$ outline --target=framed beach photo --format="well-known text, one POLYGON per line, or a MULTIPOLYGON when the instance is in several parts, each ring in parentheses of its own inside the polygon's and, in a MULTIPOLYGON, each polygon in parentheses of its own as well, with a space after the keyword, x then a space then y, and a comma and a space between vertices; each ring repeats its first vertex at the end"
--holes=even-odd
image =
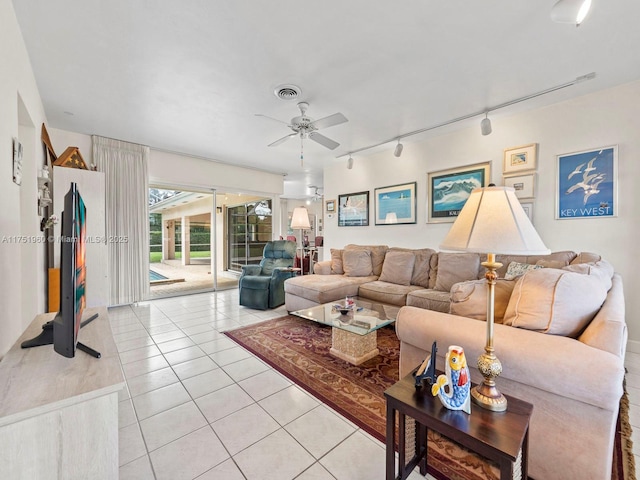
POLYGON ((617 145, 558 155, 557 158, 557 178, 555 219, 561 219, 612 217, 617 217, 617 145))
POLYGON ((520 199, 531 199, 535 197, 535 173, 528 173, 519 175, 503 176, 503 185, 514 188, 516 197, 520 199))
POLYGON ((503 174, 507 175, 519 172, 532 170, 536 170, 537 154, 537 143, 515 147, 513 147, 504 150, 504 155, 503 174))
POLYGON ((490 170, 491 162, 487 162, 450 169, 427 173, 427 223, 453 223, 467 200, 472 190, 486 186, 490 182, 491 174, 490 170))
POLYGON ((375 225, 408 224, 416 224, 416 188, 417 182, 398 185, 376 188, 374 198, 375 225))
POLYGON ((338 226, 369 226, 369 191, 338 195, 338 226))

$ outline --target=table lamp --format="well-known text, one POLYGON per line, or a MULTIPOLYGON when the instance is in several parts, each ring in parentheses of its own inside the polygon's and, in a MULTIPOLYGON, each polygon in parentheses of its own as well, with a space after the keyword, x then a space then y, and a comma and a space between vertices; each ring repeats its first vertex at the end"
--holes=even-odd
POLYGON ((303 235, 303 231, 310 228, 309 216, 306 207, 296 207, 293 212, 292 216, 291 225, 291 230, 300 229, 300 233, 299 242, 301 253, 300 257, 301 267, 301 274, 304 275, 304 256, 303 235))
POLYGON ((540 255, 550 253, 536 231, 516 196, 513 187, 491 186, 473 190, 440 247, 444 250, 448 250, 481 253, 487 253, 487 261, 481 264, 487 269, 485 276, 488 285, 487 294, 487 328, 485 352, 478 358, 478 369, 484 377, 484 381, 472 389, 471 393, 473 402, 484 408, 494 411, 504 411, 507 407, 507 400, 497 389, 495 380, 502 371, 502 366, 495 354, 493 342, 495 285, 497 278, 496 270, 503 265, 495 260, 495 253, 518 255, 540 255))

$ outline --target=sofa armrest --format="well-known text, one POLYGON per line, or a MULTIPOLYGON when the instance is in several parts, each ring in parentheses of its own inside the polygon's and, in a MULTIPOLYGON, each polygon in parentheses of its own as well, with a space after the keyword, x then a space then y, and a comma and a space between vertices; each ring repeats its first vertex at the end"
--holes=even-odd
MULTIPOLYGON (((624 374, 623 360, 614 354, 592 347, 572 338, 545 334, 504 325, 496 324, 494 328, 494 345, 503 369, 501 377, 545 391, 612 411, 618 408, 624 374)), ((475 367, 475 360, 483 353, 486 340, 486 322, 443 313, 406 306, 400 309, 396 324, 396 333, 401 342, 401 358, 404 343, 428 352, 433 341, 437 341, 441 367, 444 363, 443 356, 448 346, 453 344, 462 346, 471 367, 475 367)), ((497 380, 499 389, 500 376, 497 380)))
POLYGON ((251 275, 256 276, 261 274, 262 268, 261 266, 257 265, 244 265, 243 267, 242 265, 242 270, 241 277, 242 277, 246 275, 251 275))
POLYGON ((324 261, 318 262, 314 264, 314 273, 320 275, 327 275, 331 274, 331 260, 328 260, 324 261))

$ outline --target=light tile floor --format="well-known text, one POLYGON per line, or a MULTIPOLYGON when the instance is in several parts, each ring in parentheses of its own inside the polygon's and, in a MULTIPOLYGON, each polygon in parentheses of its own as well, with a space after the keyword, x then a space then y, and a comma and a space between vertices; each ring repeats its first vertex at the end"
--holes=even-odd
POLYGON ((374 480, 384 478, 385 452, 383 444, 314 398, 276 371, 223 335, 223 331, 285 315, 284 307, 269 311, 258 311, 239 306, 238 291, 234 290, 154 300, 135 305, 110 309, 109 314, 126 381, 126 388, 119 396, 120 458, 120 479, 200 479, 261 479, 314 479, 374 480))
MULTIPOLYGON (((171 479, 324 480, 377 480, 385 477, 385 450, 383 444, 310 395, 273 369, 223 335, 223 331, 285 315, 284 307, 265 312, 238 306, 238 289, 155 300, 134 305, 109 309, 110 319, 127 385, 119 397, 119 428, 120 476, 122 480, 171 479)), ((640 354, 628 353, 627 358, 627 386, 632 404, 630 421, 640 431, 640 354)), ((634 431, 634 454, 640 453, 640 439, 634 431)), ((414 472, 409 479, 424 478, 414 472)))

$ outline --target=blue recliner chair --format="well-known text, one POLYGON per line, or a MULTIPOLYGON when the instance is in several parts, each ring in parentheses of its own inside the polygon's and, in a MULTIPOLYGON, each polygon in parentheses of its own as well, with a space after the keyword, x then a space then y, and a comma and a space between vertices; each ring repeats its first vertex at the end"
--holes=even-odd
POLYGON ((296 243, 286 240, 268 241, 264 248, 263 257, 259 265, 247 265, 242 267, 242 272, 239 282, 239 304, 247 307, 264 310, 277 307, 284 304, 284 281, 294 275, 294 271, 286 271, 282 269, 293 267, 296 251, 296 243))

